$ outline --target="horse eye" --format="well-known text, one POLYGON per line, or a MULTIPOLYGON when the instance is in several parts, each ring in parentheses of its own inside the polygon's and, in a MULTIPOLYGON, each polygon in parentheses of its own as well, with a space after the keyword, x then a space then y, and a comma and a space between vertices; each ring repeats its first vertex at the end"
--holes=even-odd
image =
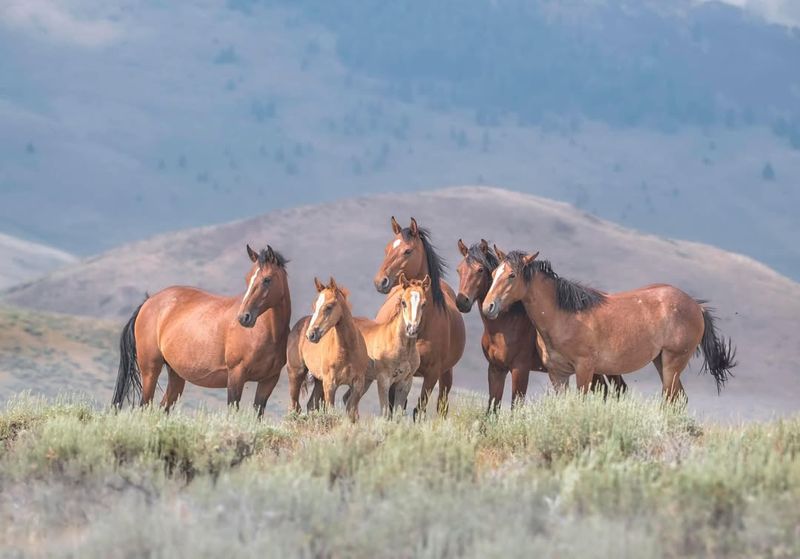
POLYGON ((263 279, 263 284, 265 285, 269 285, 271 282, 271 278, 269 277, 263 279))
POLYGON ((405 308, 407 307, 407 304, 405 300, 402 300, 401 303, 402 307, 405 308))
POLYGON ((407 249, 404 251, 404 255, 408 256, 409 255, 411 254, 412 250, 413 249, 407 249))
POLYGON ((514 273, 510 273, 508 277, 509 280, 511 280, 515 278, 516 278, 516 274, 514 273))
POLYGON ((329 313, 330 312, 331 312, 333 308, 333 304, 328 304, 325 308, 325 312, 329 313))
POLYGON ((479 273, 482 273, 486 270, 482 267, 479 267, 478 270, 479 273))

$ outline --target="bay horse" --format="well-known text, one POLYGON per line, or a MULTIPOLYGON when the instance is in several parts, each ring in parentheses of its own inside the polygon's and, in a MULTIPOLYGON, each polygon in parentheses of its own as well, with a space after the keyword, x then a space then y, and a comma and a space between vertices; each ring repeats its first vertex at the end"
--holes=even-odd
MULTIPOLYGON (((489 399, 487 412, 497 411, 502 401, 506 376, 510 370, 512 378, 512 408, 525 399, 529 382, 529 371, 548 372, 541 359, 537 345, 538 335, 535 325, 520 302, 512 304, 494 320, 488 320, 481 307, 491 285, 492 273, 499 264, 499 259, 485 239, 469 247, 459 238, 458 248, 463 258, 457 269, 460 280, 456 304, 461 313, 468 313, 477 301, 484 328, 481 343, 484 355, 488 363, 488 377, 489 399)), ((627 386, 620 376, 608 376, 609 383, 615 384, 615 392, 619 394, 627 391, 627 386)), ((608 388, 602 375, 595 375, 592 382, 592 389, 607 392, 608 388)), ((550 374, 551 383, 557 389, 562 387, 559 376, 550 374)))
POLYGON ((247 253, 252 263, 245 279, 247 288, 243 295, 232 297, 218 296, 192 287, 178 286, 169 287, 146 299, 135 311, 122 332, 120 340, 120 362, 112 404, 118 407, 140 395, 140 405, 149 404, 153 399, 159 375, 166 364, 168 372, 168 385, 160 405, 168 411, 182 393, 186 381, 205 388, 227 388, 227 404, 238 407, 245 382, 257 381, 254 405, 260 418, 285 364, 291 305, 286 268, 287 259, 269 246, 257 253, 247 244, 247 253))
MULTIPOLYGON (((453 381, 453 368, 463 354, 465 343, 465 328, 463 319, 455 304, 455 293, 442 277, 446 263, 440 258, 431 242, 428 230, 419 226, 412 216, 409 228, 402 228, 393 216, 391 222, 393 237, 385 247, 385 255, 373 282, 379 293, 389 294, 375 319, 381 322, 387 321, 395 312, 401 289, 396 286, 401 272, 409 279, 423 280, 427 275, 431 278, 430 294, 432 303, 420 328, 417 339, 417 346, 420 356, 420 365, 415 375, 423 378, 421 394, 414 412, 414 418, 426 411, 430 395, 438 381, 439 387, 437 410, 442 415, 446 415, 448 407, 448 397, 453 381)), ((406 401, 395 400, 395 394, 390 391, 390 407, 405 407, 406 401)))
POLYGON ((693 354, 702 352, 705 359, 702 370, 710 373, 715 380, 719 393, 735 364, 735 352, 730 339, 726 340, 718 335, 713 314, 704 301, 696 300, 677 288, 666 284, 656 284, 630 291, 610 294, 562 278, 553 270, 549 261, 537 260, 538 252, 533 254, 516 251, 505 254, 495 247, 495 251, 501 262, 493 274, 493 282, 481 307, 487 318, 494 319, 517 301, 521 301, 529 317, 535 321, 542 340, 542 357, 547 369, 564 377, 575 373, 579 389, 586 392, 595 373, 624 374, 639 370, 649 362, 653 362, 661 378, 664 397, 671 402, 686 395, 679 377, 693 354))
MULTIPOLYGON (((364 338, 355 323, 351 310, 347 291, 339 287, 332 277, 327 287, 315 277, 315 284, 318 294, 313 306, 313 315, 301 318, 292 329, 288 341, 287 358, 290 399, 290 411, 300 412, 299 397, 309 373, 315 380, 316 385, 321 384, 322 394, 325 406, 332 410, 334 406, 336 389, 342 385, 349 385, 352 394, 345 404, 350 421, 358 419, 358 404, 364 392, 365 376, 370 360, 364 338)), ((315 386, 309 405, 309 410, 316 407, 319 388, 315 386)))
MULTIPOLYGON (((390 390, 394 391, 394 402, 405 402, 412 385, 413 376, 420 364, 420 358, 417 346, 417 336, 425 316, 429 289, 431 285, 431 277, 426 275, 423 280, 408 280, 402 272, 399 278, 399 284, 402 290, 397 302, 394 316, 383 322, 360 317, 355 318, 356 324, 364 337, 371 362, 367 371, 364 392, 368 390, 372 382, 376 381, 382 416, 389 417, 395 411, 390 407, 389 397, 390 390)), ((345 396, 345 402, 350 398, 351 390, 345 396)))

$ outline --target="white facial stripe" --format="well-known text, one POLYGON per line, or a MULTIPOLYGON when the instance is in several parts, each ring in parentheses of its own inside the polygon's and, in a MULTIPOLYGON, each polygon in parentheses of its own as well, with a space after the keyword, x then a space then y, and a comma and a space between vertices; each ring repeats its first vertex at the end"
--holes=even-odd
POLYGON ((256 281, 260 270, 257 267, 250 280, 247 290, 244 295, 243 300, 243 302, 246 301, 254 287, 256 281))
POLYGON ((401 240, 400 239, 396 239, 393 243, 392 245, 393 249, 397 249, 400 245, 401 244, 401 240))
POLYGON ((490 287, 490 291, 493 289, 496 283, 497 279, 498 278, 504 273, 505 263, 502 263, 496 270, 494 273, 493 278, 492 286, 490 287))
POLYGON ((417 321, 417 317, 420 300, 420 295, 417 291, 413 291, 410 296, 411 300, 411 321, 414 325, 417 321))
POLYGON ((313 315, 309 324, 309 327, 315 323, 318 317, 320 311, 324 303, 325 299, 324 293, 320 293, 317 300, 315 305, 315 309, 313 315))

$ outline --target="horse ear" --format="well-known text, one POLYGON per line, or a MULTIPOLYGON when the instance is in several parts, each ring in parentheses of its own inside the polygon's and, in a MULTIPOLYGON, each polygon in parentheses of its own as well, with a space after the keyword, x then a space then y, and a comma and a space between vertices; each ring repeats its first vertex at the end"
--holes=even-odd
POLYGON ((539 254, 538 250, 537 252, 527 255, 523 258, 524 264, 526 266, 533 262, 539 254))
POLYGON ((254 262, 254 263, 258 261, 258 253, 251 248, 249 244, 246 245, 248 255, 252 262, 254 262))
POLYGON ((330 280, 329 287, 335 291, 339 290, 334 278, 331 275, 330 280))
POLYGON ((481 239, 479 244, 479 248, 483 254, 488 253, 489 249, 489 246, 488 241, 484 240, 486 239, 481 239))
POLYGON ((391 223, 392 229, 394 234, 399 234, 402 230, 402 228, 396 220, 394 216, 392 216, 391 219, 391 223))
POLYGON ((275 253, 270 245, 266 245, 266 250, 267 260, 271 262, 275 263, 276 261, 275 253))
POLYGON ((458 239, 458 247, 461 254, 466 257, 468 253, 468 247, 464 244, 462 239, 458 239))
POLYGON ((325 288, 324 284, 317 278, 316 277, 314 278, 315 286, 318 292, 322 292, 325 288))
POLYGON ((431 285, 431 280, 432 282, 430 275, 426 275, 421 284, 423 289, 427 291, 431 285))
POLYGON ((404 272, 401 272, 398 279, 398 282, 401 286, 404 289, 408 288, 410 284, 404 272))
POLYGON ((411 217, 410 230, 413 236, 418 236, 419 230, 418 225, 415 219, 416 218, 411 217))
POLYGON ((506 256, 506 253, 505 253, 498 248, 496 244, 494 246, 494 250, 499 260, 505 260, 506 256))

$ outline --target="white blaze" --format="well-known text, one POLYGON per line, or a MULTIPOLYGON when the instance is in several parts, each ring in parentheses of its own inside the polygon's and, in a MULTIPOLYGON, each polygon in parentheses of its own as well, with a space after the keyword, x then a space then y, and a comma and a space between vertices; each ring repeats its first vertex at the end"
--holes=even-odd
POLYGON ((420 300, 420 295, 417 291, 413 291, 410 296, 411 300, 411 321, 414 325, 417 321, 417 317, 420 300))
POLYGON ((400 239, 396 239, 393 243, 392 247, 394 248, 392 249, 397 249, 400 245, 401 244, 401 240, 400 239))
POLYGON ((502 263, 496 270, 494 273, 493 278, 492 286, 490 287, 490 291, 493 289, 496 283, 497 279, 498 278, 504 273, 505 263, 502 263))
POLYGON ((256 281, 260 270, 256 268, 249 282, 248 288, 244 295, 243 300, 243 304, 245 300, 246 301, 254 287, 256 281))
POLYGON ((315 309, 313 315, 309 324, 310 329, 316 321, 323 304, 324 304, 325 298, 324 293, 320 293, 317 300, 315 304, 315 309))

